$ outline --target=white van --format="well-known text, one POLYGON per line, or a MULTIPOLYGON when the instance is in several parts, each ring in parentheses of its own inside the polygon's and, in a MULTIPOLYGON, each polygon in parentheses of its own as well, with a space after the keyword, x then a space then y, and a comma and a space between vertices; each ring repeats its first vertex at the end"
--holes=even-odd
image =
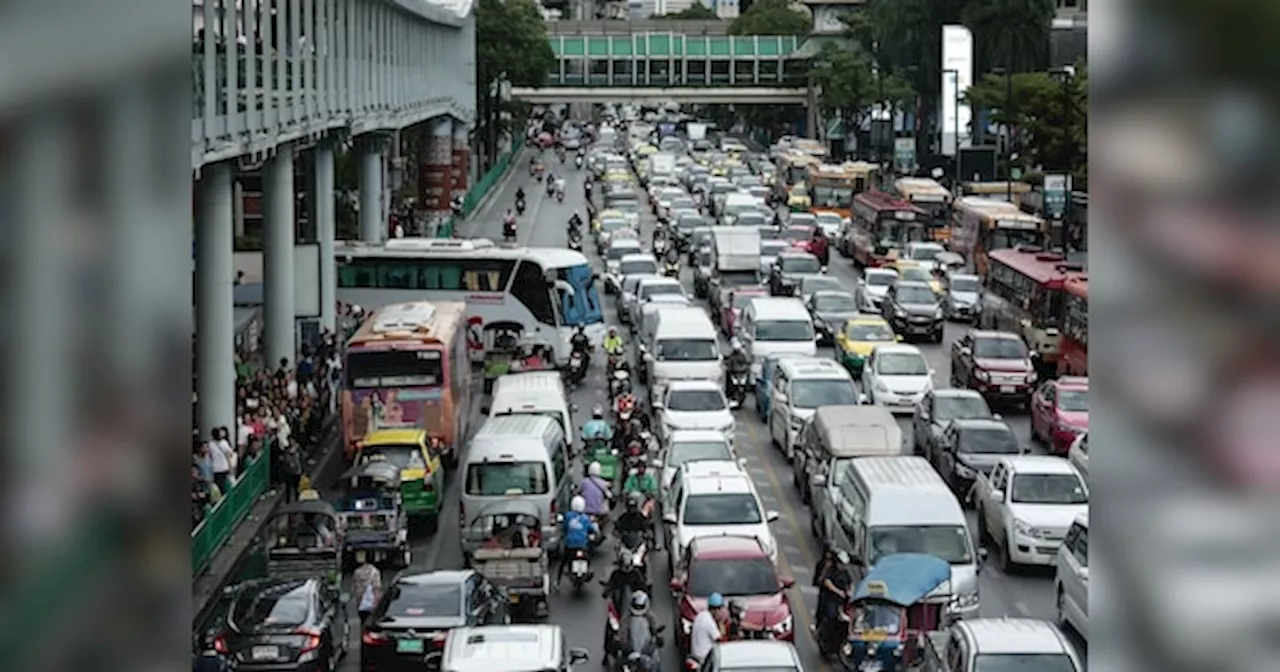
POLYGON ((797 435, 806 422, 813 417, 818 408, 831 405, 844 406, 857 405, 858 393, 851 375, 843 366, 831 359, 813 359, 797 358, 780 361, 770 380, 770 397, 768 427, 773 444, 780 447, 789 460, 793 458, 797 435))
POLYGON ((722 381, 724 373, 723 360, 718 341, 718 333, 704 310, 694 308, 663 308, 658 314, 650 351, 645 354, 645 365, 648 369, 647 377, 654 399, 661 398, 661 389, 671 380, 697 380, 722 381))
POLYGON ((738 338, 742 341, 745 351, 751 357, 753 382, 760 375, 762 359, 770 355, 793 354, 813 357, 817 355, 816 338, 811 316, 800 299, 793 297, 762 297, 752 299, 742 314, 736 329, 738 338))
POLYGON ((745 212, 758 210, 760 206, 760 200, 746 192, 736 192, 727 194, 721 212, 722 226, 733 226, 738 216, 745 212))
POLYGON ((559 422, 548 417, 528 415, 514 415, 490 418, 472 439, 461 471, 463 483, 459 506, 460 538, 464 558, 469 558, 487 536, 487 531, 471 525, 485 515, 486 508, 495 505, 508 505, 514 501, 527 501, 533 505, 541 521, 544 546, 555 548, 560 544, 560 528, 556 523, 556 514, 566 510, 572 493, 572 480, 568 472, 569 458, 565 435, 559 422))
POLYGON ((861 580, 882 556, 902 552, 925 553, 939 557, 951 563, 951 580, 926 596, 926 600, 945 603, 954 597, 955 601, 946 611, 955 618, 975 617, 979 609, 978 573, 986 551, 977 547, 971 538, 964 512, 954 494, 928 461, 918 456, 866 457, 853 460, 840 473, 834 474, 835 483, 831 493, 835 500, 832 515, 825 516, 822 539, 849 553, 853 561, 855 582, 861 580))
POLYGON ((554 371, 533 371, 500 376, 496 382, 487 414, 490 418, 515 415, 530 415, 550 417, 559 423, 566 437, 571 441, 574 437, 571 405, 564 387, 562 375, 554 371))

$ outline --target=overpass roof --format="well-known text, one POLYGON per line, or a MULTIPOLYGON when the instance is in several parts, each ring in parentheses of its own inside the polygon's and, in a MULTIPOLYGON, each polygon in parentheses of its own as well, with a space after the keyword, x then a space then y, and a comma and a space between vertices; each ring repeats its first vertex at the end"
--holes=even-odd
POLYGON ((723 20, 663 20, 644 19, 627 21, 611 20, 600 20, 584 21, 568 20, 546 21, 548 36, 605 35, 623 35, 653 32, 669 32, 687 35, 727 35, 731 21, 723 20))

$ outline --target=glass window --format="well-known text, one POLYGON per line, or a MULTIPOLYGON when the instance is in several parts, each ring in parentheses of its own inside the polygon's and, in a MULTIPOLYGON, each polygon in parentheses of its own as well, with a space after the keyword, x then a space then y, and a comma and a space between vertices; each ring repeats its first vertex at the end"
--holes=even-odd
POLYGON ((439 386, 443 378, 443 353, 438 350, 378 350, 348 352, 346 359, 345 371, 349 386, 353 388, 415 386, 439 386))
POLYGON ((400 445, 381 445, 365 447, 361 452, 362 459, 367 460, 380 455, 389 463, 401 469, 423 469, 426 465, 423 459, 421 448, 414 444, 402 444, 400 445))
POLYGON ((965 428, 960 433, 960 438, 957 448, 959 452, 969 454, 1020 454, 1020 449, 1017 440, 1011 430, 1003 427, 994 428, 965 428))
POLYGON ((851 322, 846 324, 845 333, 847 338, 852 341, 869 342, 880 342, 895 341, 894 333, 887 324, 875 322, 851 322))
POLYGON ((255 593, 246 593, 237 600, 230 614, 230 620, 244 631, 263 629, 285 628, 302 625, 309 622, 313 604, 312 594, 303 581, 271 587, 255 593))
POLYGON ((985 359, 1005 359, 1022 360, 1028 357, 1027 348, 1022 341, 1012 338, 977 338, 974 343, 974 357, 985 359))
POLYGON ((727 444, 720 442, 676 442, 670 447, 667 459, 668 466, 679 466, 693 460, 732 460, 732 454, 727 444))
POLYGON ((980 291, 980 284, 976 278, 966 277, 961 278, 952 278, 949 283, 950 289, 955 292, 966 293, 976 293, 980 291))
POLYGON ((736 525, 757 524, 764 520, 754 496, 748 493, 721 493, 719 494, 691 495, 685 501, 683 525, 736 525))
POLYGON ((516 271, 514 281, 511 292, 513 297, 526 306, 531 312, 538 323, 555 326, 556 322, 554 309, 545 278, 539 265, 528 261, 522 261, 516 271))
POLYGON ((458 616, 462 611, 462 586, 456 583, 444 584, 429 584, 423 585, 404 582, 396 582, 389 592, 387 607, 381 616, 393 618, 424 618, 458 616))
POLYGON ((979 654, 975 658, 973 672, 1077 672, 1071 660, 1067 655, 1059 653, 1045 654, 979 654))
POLYGON ((928 375, 928 364, 920 354, 899 352, 879 353, 875 359, 877 372, 882 375, 900 375, 911 376, 928 375))
POLYGON ((1077 561, 1083 567, 1088 567, 1089 562, 1088 547, 1088 527, 1076 526, 1079 531, 1074 545, 1071 550, 1077 561))
POLYGON ((719 353, 717 342, 713 340, 681 339, 666 339, 658 342, 656 346, 656 359, 663 361, 713 361, 718 359, 719 353))
POLYGON ((758 341, 788 341, 793 342, 812 341, 814 337, 812 323, 808 320, 761 320, 756 323, 754 337, 758 341))
POLYGON ((972 560, 967 527, 961 526, 935 525, 922 525, 920 526, 884 526, 872 528, 870 532, 870 553, 867 559, 868 565, 874 565, 882 556, 907 552, 934 555, 952 564, 970 564, 972 560))
POLYGON ((339 267, 338 280, 339 286, 345 288, 373 288, 427 290, 506 292, 516 262, 509 260, 479 259, 387 259, 359 258, 339 267))
POLYGON ((992 413, 986 401, 982 397, 975 395, 953 396, 943 395, 935 398, 935 417, 937 421, 942 422, 954 419, 983 419, 992 417, 992 413))
POLYGON ((669 393, 666 405, 667 410, 677 412, 705 412, 720 411, 726 409, 726 403, 722 393, 718 390, 676 390, 669 393))
POLYGON ((1014 474, 1010 495, 1012 503, 1038 504, 1051 505, 1057 504, 1068 505, 1088 504, 1088 497, 1083 484, 1075 474, 1014 474))
POLYGON ((805 274, 815 274, 821 272, 821 263, 816 257, 809 255, 794 255, 780 258, 782 271, 786 273, 805 274))
POLYGON ((477 496, 502 496, 514 494, 532 495, 537 494, 546 494, 549 490, 547 472, 544 463, 538 462, 486 462, 467 466, 467 494, 477 496))
POLYGON ((791 405, 796 408, 805 409, 815 409, 822 406, 835 405, 857 405, 857 394, 851 380, 833 379, 802 379, 795 381, 792 385, 792 392, 791 405))
POLYGON ((704 597, 716 592, 726 596, 751 595, 765 595, 777 593, 780 586, 768 557, 694 560, 691 564, 688 593, 697 597, 704 597))
POLYGON ((929 287, 911 286, 898 286, 896 296, 899 303, 906 305, 929 305, 937 302, 937 297, 929 287))

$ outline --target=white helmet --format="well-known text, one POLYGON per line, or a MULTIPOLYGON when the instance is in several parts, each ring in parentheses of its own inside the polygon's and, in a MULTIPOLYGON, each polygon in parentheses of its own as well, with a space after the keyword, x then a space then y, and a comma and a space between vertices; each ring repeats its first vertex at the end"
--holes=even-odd
POLYGON ((581 495, 576 495, 571 499, 570 508, 573 512, 583 513, 585 510, 586 501, 581 495))
POLYGON ((598 462, 592 461, 588 467, 588 475, 594 477, 600 477, 601 473, 601 467, 598 462))
POLYGON ((743 345, 741 341, 738 337, 731 338, 730 344, 731 348, 736 351, 742 349, 743 345))

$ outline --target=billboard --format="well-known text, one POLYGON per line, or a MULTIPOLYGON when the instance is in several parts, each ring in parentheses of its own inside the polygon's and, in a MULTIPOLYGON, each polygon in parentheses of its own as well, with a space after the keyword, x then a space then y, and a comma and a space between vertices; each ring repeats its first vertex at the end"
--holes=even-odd
POLYGON ((941 154, 955 157, 958 131, 959 147, 969 147, 971 142, 970 134, 971 110, 968 103, 956 102, 973 83, 973 37, 969 29, 961 25, 943 25, 942 32, 941 110, 940 114, 941 154))

